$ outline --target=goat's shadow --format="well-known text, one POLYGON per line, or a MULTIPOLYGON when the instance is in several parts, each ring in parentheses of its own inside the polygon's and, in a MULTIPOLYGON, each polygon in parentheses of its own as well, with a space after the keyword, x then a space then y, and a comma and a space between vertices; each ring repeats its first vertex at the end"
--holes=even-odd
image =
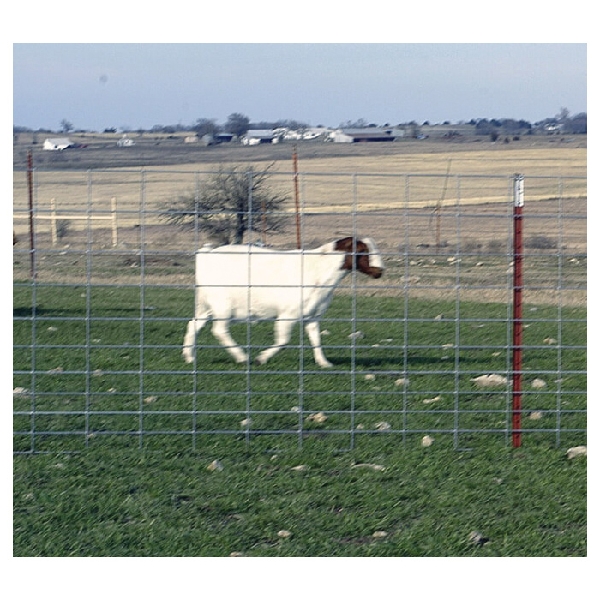
MULTIPOLYGON (((352 366, 367 370, 380 368, 384 370, 392 365, 397 368, 398 361, 392 356, 372 358, 358 356, 353 359, 346 356, 328 355, 327 357, 333 365, 332 369, 321 369, 309 359, 304 361, 305 370, 316 370, 325 374, 333 370, 350 370, 352 366)), ((254 362, 254 356, 250 361, 253 370, 274 370, 285 365, 279 362, 285 360, 284 356, 273 357, 266 365, 259 365, 254 362)), ((405 362, 409 366, 439 364, 439 357, 416 356, 409 356, 405 362)), ((232 366, 236 364, 225 353, 221 356, 212 352, 210 362, 216 365, 232 366)), ((463 364, 475 364, 481 361, 470 357, 459 357, 459 361, 463 364)), ((216 348, 203 348, 199 345, 196 350, 199 354, 205 351, 214 351, 216 348)), ((404 361, 403 354, 397 354, 397 359, 404 361)), ((240 365, 241 370, 245 369, 245 365, 240 365)))
MULTIPOLYGON (((387 357, 370 358, 366 357, 356 357, 353 359, 346 357, 337 357, 334 355, 328 355, 329 360, 334 364, 334 367, 345 365, 353 365, 368 368, 380 367, 394 362, 395 357, 404 361, 404 355, 401 353, 387 357)), ((438 365, 440 361, 439 357, 415 356, 410 356, 405 360, 408 365, 430 364, 434 363, 438 365)), ((467 357, 459 357, 460 363, 473 363, 480 362, 476 359, 467 357)))

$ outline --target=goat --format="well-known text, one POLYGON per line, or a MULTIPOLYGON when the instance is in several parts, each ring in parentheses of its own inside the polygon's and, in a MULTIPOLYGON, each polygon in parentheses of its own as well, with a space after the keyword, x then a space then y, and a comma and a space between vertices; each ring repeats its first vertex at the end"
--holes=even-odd
POLYGON ((277 251, 270 249, 240 245, 231 245, 213 249, 201 249, 196 254, 195 317, 188 324, 183 344, 183 356, 187 363, 192 363, 196 336, 209 319, 213 318, 212 333, 238 363, 246 362, 248 358, 245 352, 238 346, 229 333, 229 321, 234 320, 260 321, 274 318, 274 345, 262 351, 255 361, 263 365, 289 342, 294 323, 302 321, 313 349, 315 362, 324 369, 333 366, 326 358, 321 347, 320 319, 330 304, 335 288, 350 271, 356 270, 376 279, 381 277, 384 269, 382 258, 374 242, 367 237, 362 240, 346 237, 311 250, 277 251))

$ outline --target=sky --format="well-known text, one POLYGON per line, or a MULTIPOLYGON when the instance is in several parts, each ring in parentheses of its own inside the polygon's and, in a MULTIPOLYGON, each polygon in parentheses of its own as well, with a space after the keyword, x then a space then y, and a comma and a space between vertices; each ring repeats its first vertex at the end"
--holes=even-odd
POLYGON ((287 119, 331 127, 360 119, 381 125, 411 122, 456 123, 474 118, 513 118, 536 122, 556 115, 565 106, 572 115, 587 111, 587 47, 585 43, 238 43, 19 43, 13 43, 13 124, 34 129, 59 130, 64 118, 76 129, 99 131, 109 127, 150 130, 155 125, 194 124, 199 118, 211 118, 223 125, 231 113, 242 113, 253 122, 287 119))

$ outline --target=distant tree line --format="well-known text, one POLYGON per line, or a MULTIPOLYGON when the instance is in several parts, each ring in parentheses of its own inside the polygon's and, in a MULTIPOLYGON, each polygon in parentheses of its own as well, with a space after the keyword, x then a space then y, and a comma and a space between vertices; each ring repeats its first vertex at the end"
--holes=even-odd
MULTIPOLYGON (((304 130, 310 127, 308 123, 291 119, 282 119, 274 121, 251 122, 248 116, 237 112, 229 115, 225 123, 219 123, 213 118, 199 118, 192 124, 184 124, 168 125, 156 124, 148 130, 140 129, 136 130, 126 126, 119 127, 121 131, 144 133, 148 131, 152 133, 171 134, 184 131, 194 131, 199 137, 221 133, 231 133, 238 137, 242 136, 250 129, 269 129, 286 128, 294 130, 304 130)), ((557 115, 532 124, 528 121, 509 118, 479 118, 457 123, 474 125, 478 135, 509 135, 533 133, 534 130, 541 130, 582 134, 587 133, 587 113, 583 112, 571 116, 567 108, 562 107, 557 115)), ((340 123, 338 127, 347 129, 351 128, 390 127, 391 123, 377 124, 361 118, 354 121, 350 120, 340 123)), ((84 131, 75 129, 69 120, 62 118, 58 131, 65 134, 71 131, 84 131)), ((404 127, 416 132, 419 126, 415 121, 400 123, 393 126, 404 127)), ((29 128, 15 125, 12 130, 14 134, 34 131, 29 128)), ((112 134, 118 130, 114 127, 107 127, 104 131, 112 134)), ((38 131, 52 133, 52 130, 39 129, 38 131)), ((430 125, 430 121, 425 121, 422 125, 430 125)), ((445 121, 443 125, 450 125, 450 121, 445 121)))

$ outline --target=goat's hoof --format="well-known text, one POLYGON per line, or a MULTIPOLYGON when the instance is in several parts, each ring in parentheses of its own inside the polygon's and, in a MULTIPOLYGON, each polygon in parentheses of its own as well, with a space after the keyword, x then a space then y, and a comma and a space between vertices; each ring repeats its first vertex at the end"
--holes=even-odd
POLYGON ((185 362, 189 364, 194 362, 194 357, 189 355, 184 354, 183 359, 184 357, 185 362))
POLYGON ((328 362, 324 363, 320 363, 319 367, 320 366, 323 369, 329 369, 333 367, 334 366, 332 363, 328 362))

